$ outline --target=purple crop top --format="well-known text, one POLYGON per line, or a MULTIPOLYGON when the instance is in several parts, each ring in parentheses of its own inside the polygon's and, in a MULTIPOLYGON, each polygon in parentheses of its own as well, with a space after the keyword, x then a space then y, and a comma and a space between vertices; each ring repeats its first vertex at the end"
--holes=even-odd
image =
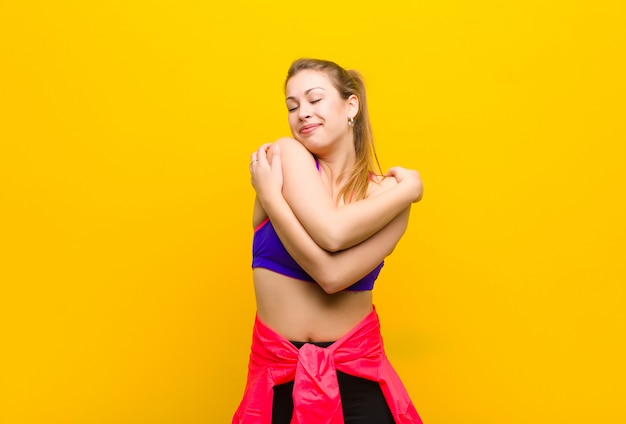
MULTIPOLYGON (((253 240, 253 255, 252 268, 261 267, 294 278, 311 282, 316 282, 313 278, 303 270, 289 254, 280 240, 271 222, 268 218, 255 229, 253 240)), ((364 277, 352 285, 346 288, 346 290, 357 291, 365 291, 373 289, 374 283, 384 264, 384 260, 377 267, 364 277)))

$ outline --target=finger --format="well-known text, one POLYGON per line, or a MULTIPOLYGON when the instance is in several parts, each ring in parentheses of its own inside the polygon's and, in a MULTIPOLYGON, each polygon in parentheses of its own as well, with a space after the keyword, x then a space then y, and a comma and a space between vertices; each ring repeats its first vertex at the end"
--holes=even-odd
POLYGON ((264 165, 268 163, 268 161, 267 152, 271 145, 271 143, 265 143, 258 149, 256 158, 258 161, 259 165, 264 165))
POLYGON ((278 172, 282 172, 281 160, 280 149, 279 147, 276 143, 272 148, 270 153, 271 155, 271 162, 272 168, 278 170, 278 172))
POLYGON ((250 156, 250 160, 249 165, 251 172, 254 165, 256 165, 258 162, 258 151, 254 151, 250 156))
POLYGON ((250 161, 251 163, 256 162, 260 159, 259 158, 263 153, 271 144, 272 143, 265 143, 262 145, 255 151, 251 154, 250 161))
POLYGON ((264 144, 260 146, 257 150, 257 154, 260 156, 262 154, 267 154, 267 150, 271 147, 272 143, 264 143, 264 144))
POLYGON ((397 167, 393 167, 389 169, 386 174, 388 176, 395 176, 397 172, 397 167))
POLYGON ((259 149, 257 152, 256 158, 257 162, 256 163, 260 165, 265 165, 267 162, 267 156, 264 149, 263 148, 259 148, 259 149))

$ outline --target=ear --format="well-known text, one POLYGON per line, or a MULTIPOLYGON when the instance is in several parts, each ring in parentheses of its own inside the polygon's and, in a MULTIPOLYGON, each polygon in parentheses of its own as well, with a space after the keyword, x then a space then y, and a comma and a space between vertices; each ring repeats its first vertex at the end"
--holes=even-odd
POLYGON ((353 94, 347 99, 346 104, 348 117, 352 117, 350 118, 356 119, 357 116, 359 111, 360 105, 359 100, 357 96, 353 94))

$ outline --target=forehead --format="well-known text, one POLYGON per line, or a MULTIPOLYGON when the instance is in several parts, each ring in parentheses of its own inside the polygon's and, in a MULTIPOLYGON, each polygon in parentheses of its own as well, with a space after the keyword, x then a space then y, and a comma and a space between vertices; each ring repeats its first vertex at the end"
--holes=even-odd
POLYGON ((303 95, 309 89, 317 87, 321 87, 327 91, 334 88, 330 80, 324 72, 309 70, 302 70, 288 80, 285 89, 287 97, 303 95))

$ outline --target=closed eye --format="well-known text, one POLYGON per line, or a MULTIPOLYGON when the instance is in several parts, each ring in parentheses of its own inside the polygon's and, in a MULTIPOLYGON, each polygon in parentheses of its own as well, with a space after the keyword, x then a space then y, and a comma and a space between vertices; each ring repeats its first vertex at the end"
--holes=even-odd
MULTIPOLYGON (((294 106, 292 107, 288 107, 288 111, 291 112, 292 112, 298 109, 298 106, 294 106)), ((313 104, 317 103, 323 99, 321 98, 319 99, 315 99, 310 101, 311 104, 313 104)))

